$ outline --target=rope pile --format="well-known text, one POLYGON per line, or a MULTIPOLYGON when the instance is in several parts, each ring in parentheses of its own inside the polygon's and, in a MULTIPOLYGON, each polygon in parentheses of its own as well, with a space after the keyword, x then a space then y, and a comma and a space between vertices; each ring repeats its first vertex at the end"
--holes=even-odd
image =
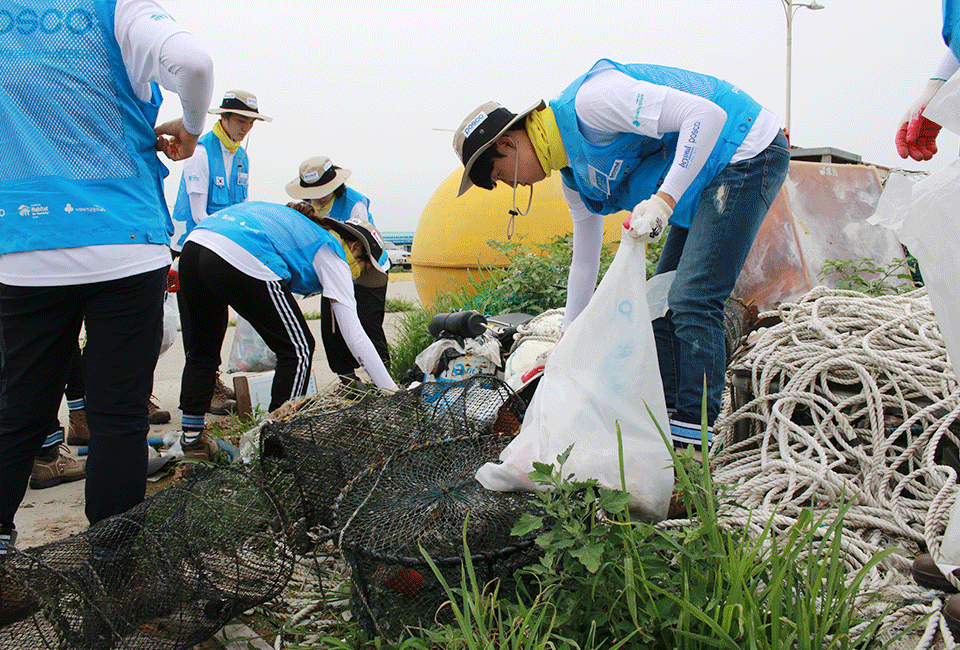
POLYGON ((813 511, 814 517, 836 511, 840 499, 852 503, 844 519, 843 546, 851 577, 882 550, 893 548, 895 552, 873 569, 863 583, 864 592, 877 591, 889 602, 902 604, 883 624, 888 638, 924 614, 933 613, 925 629, 894 647, 923 649, 953 647, 954 641, 939 614, 942 594, 917 586, 908 575, 914 555, 927 549, 936 556, 951 507, 957 495, 960 391, 925 289, 875 298, 859 293, 817 287, 798 301, 759 315, 759 322, 779 322, 752 334, 730 362, 722 410, 716 422, 710 463, 715 483, 730 486, 721 522, 728 527, 758 526, 773 518, 775 528, 784 530, 797 522, 802 510, 813 511))

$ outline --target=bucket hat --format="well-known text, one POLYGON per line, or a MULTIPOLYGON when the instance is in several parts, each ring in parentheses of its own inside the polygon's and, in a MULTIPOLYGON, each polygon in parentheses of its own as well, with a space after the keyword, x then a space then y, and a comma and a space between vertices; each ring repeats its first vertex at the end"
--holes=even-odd
POLYGON ((208 110, 208 114, 217 114, 234 113, 245 116, 250 117, 267 122, 272 122, 272 118, 260 114, 258 110, 258 102, 255 95, 247 91, 246 90, 229 90, 224 95, 220 106, 216 108, 212 108, 208 110))
POLYGON ((465 193, 473 184, 469 176, 472 168, 478 157, 494 143, 498 137, 507 131, 515 124, 533 111, 545 108, 546 104, 542 100, 523 112, 515 114, 495 102, 487 102, 470 113, 463 121, 454 133, 453 146, 456 153, 464 165, 464 169, 458 195, 465 193))
POLYGON ((373 274, 362 274, 356 281, 362 286, 375 287, 384 285, 387 280, 387 274, 390 268, 389 258, 381 234, 370 222, 353 218, 344 222, 328 217, 322 217, 320 225, 339 234, 346 239, 357 239, 362 243, 372 265, 375 270, 373 274))
POLYGON ((352 173, 348 170, 342 169, 335 169, 329 158, 322 156, 308 158, 300 164, 298 177, 284 186, 288 195, 297 199, 320 199, 330 194, 346 181, 352 173))

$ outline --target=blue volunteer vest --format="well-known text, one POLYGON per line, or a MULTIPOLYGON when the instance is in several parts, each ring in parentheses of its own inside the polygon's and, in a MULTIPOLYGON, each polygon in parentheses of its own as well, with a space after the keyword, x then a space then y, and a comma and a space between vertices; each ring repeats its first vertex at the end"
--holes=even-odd
POLYGON ((210 230, 229 238, 254 256, 284 280, 289 282, 291 292, 307 296, 322 292, 322 286, 313 264, 314 258, 322 246, 330 246, 346 264, 346 256, 342 246, 330 233, 295 210, 282 205, 256 201, 237 204, 217 212, 204 219, 196 228, 210 230))
MULTIPOLYGON (((670 223, 688 228, 702 191, 728 163, 747 135, 761 109, 760 105, 732 84, 709 76, 669 67, 640 64, 624 65, 604 59, 597 62, 590 71, 576 80, 551 102, 570 165, 560 170, 565 184, 578 192, 589 210, 597 214, 608 214, 621 210, 632 210, 635 205, 656 193, 673 162, 678 145, 678 133, 665 134, 661 139, 630 133, 619 134, 611 143, 601 146, 591 144, 583 136, 579 128, 575 107, 576 94, 585 79, 595 72, 614 68, 636 79, 676 89, 708 99, 725 110, 728 116, 719 138, 703 168, 676 204, 670 223)), ((691 146, 680 142, 678 146, 691 146)))
POLYGON ((943 16, 943 25, 942 34, 944 41, 951 50, 956 58, 960 61, 960 7, 957 0, 943 0, 942 6, 943 16))
MULTIPOLYGON (((246 178, 248 171, 248 160, 243 147, 239 147, 234 155, 232 168, 229 174, 225 170, 220 139, 211 131, 202 136, 197 142, 206 148, 209 172, 206 214, 210 215, 222 209, 245 201, 248 194, 248 186, 246 182, 240 184, 241 174, 246 178)), ((191 211, 185 178, 182 174, 174 210, 174 218, 186 223, 186 231, 178 242, 181 246, 186 238, 196 225, 191 211)))
POLYGON ((0 0, 0 152, 0 253, 65 248, 99 244, 168 244, 168 214, 161 183, 166 170, 157 157, 153 128, 162 99, 156 84, 150 101, 140 101, 131 85, 114 32, 115 0, 67 0, 55 3, 32 0, 0 0))
POLYGON ((345 222, 349 219, 354 206, 359 202, 363 202, 367 209, 370 223, 375 225, 372 215, 369 212, 369 199, 363 195, 347 186, 343 196, 335 199, 329 213, 329 217, 341 222, 345 222))

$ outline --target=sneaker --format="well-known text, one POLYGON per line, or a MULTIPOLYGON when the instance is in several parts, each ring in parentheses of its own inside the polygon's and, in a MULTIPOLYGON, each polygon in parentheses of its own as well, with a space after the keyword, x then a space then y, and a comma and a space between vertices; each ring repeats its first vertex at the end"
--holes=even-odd
POLYGON ((206 430, 203 430, 198 438, 190 445, 186 444, 184 435, 181 434, 180 442, 184 454, 184 458, 192 460, 199 460, 208 461, 214 458, 220 449, 216 441, 207 434, 206 430))
POLYGON ((90 437, 86 416, 85 409, 79 409, 69 411, 69 417, 67 439, 67 444, 77 446, 88 445, 90 437))
POLYGON ((148 418, 149 424, 154 425, 167 424, 171 419, 171 415, 169 411, 161 409, 157 403, 151 398, 148 403, 148 418))
POLYGON ((227 387, 218 373, 216 379, 214 390, 208 412, 217 415, 226 415, 237 412, 237 404, 235 400, 235 391, 227 387))
MULTIPOLYGON (((911 568, 911 573, 915 582, 921 586, 929 588, 952 593, 956 593, 958 590, 944 575, 934 561, 931 555, 925 553, 917 556, 913 562, 911 568)), ((953 573, 955 578, 960 578, 960 569, 955 569, 953 573)))
MULTIPOLYGON (((672 419, 669 421, 671 433, 671 437, 675 447, 680 447, 693 446, 695 450, 700 450, 702 442, 701 433, 701 425, 692 423, 685 422, 678 420, 672 419)), ((707 437, 708 445, 712 440, 712 427, 707 427, 707 437)))
POLYGON ((43 489, 55 486, 65 482, 77 481, 85 478, 85 462, 66 455, 64 445, 59 445, 56 449, 56 456, 48 459, 41 457, 36 457, 29 482, 31 489, 43 489))

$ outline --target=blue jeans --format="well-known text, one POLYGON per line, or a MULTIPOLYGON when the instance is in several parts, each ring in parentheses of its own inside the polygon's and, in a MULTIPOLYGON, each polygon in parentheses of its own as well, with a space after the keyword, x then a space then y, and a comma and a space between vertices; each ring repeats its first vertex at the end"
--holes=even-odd
POLYGON ((701 422, 704 377, 707 385, 707 419, 710 426, 719 413, 726 369, 723 307, 732 291, 759 229, 787 174, 790 158, 787 140, 781 132, 763 152, 752 158, 727 165, 702 192, 689 229, 671 226, 658 263, 656 274, 678 271, 668 295, 669 309, 666 315, 653 321, 661 376, 668 409, 676 409, 675 419, 693 423, 701 422))

